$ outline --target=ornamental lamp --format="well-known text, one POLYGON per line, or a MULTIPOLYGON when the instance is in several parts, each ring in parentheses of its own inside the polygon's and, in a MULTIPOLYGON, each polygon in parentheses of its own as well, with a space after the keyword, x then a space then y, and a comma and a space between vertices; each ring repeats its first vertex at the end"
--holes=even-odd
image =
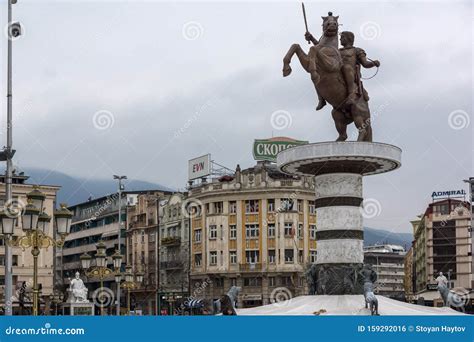
POLYGON ((15 225, 16 217, 11 215, 7 214, 7 211, 0 211, 0 217, 1 233, 4 235, 11 235, 13 234, 15 225))
POLYGON ((55 211, 54 213, 54 217, 56 224, 57 233, 62 236, 67 236, 70 232, 71 225, 73 213, 67 209, 67 205, 65 203, 61 203, 60 205, 60 209, 55 211))
POLYGON ((96 258, 96 263, 98 267, 106 267, 106 245, 101 241, 97 244, 96 249, 97 249, 96 258))
POLYGON ((136 275, 136 279, 137 283, 141 284, 143 282, 144 274, 142 272, 138 272, 136 275))
POLYGON ((28 202, 32 201, 31 202, 34 206, 40 210, 44 209, 43 208, 43 205, 46 198, 46 195, 42 192, 40 191, 38 186, 34 186, 32 191, 30 192, 26 195, 28 202))
POLYGON ((39 216, 38 219, 38 224, 37 226, 40 231, 47 235, 48 233, 49 222, 51 221, 51 218, 46 212, 42 211, 39 216))
POLYGON ((83 253, 80 257, 81 264, 82 268, 86 270, 90 268, 91 262, 92 257, 87 253, 83 253))
POLYGON ((133 279, 132 266, 127 265, 125 268, 126 272, 125 273, 125 281, 128 283, 133 283, 133 279))
POLYGON ((123 257, 122 256, 118 250, 116 250, 116 251, 112 256, 113 261, 113 265, 116 270, 120 270, 122 262, 123 257))
POLYGON ((22 216, 22 228, 25 232, 29 232, 37 228, 37 227, 40 211, 36 206, 32 204, 30 198, 22 216))

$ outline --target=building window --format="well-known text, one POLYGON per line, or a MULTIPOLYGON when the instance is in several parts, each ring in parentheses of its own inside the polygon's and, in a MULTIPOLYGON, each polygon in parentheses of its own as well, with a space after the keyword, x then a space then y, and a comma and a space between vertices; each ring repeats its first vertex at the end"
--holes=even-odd
POLYGON ((244 278, 244 286, 252 287, 261 286, 262 280, 261 278, 253 277, 248 277, 244 278))
POLYGON ((317 251, 315 251, 311 250, 310 253, 310 261, 311 263, 315 263, 317 258, 317 251))
POLYGON ((141 232, 141 243, 144 243, 145 241, 145 232, 143 229, 141 232))
POLYGON ((249 238, 258 238, 259 236, 259 225, 257 224, 247 224, 245 225, 246 229, 246 237, 249 238))
POLYGON ((229 204, 229 213, 234 214, 237 212, 237 205, 236 201, 230 201, 229 204))
POLYGON ((315 201, 309 201, 309 213, 312 214, 316 214, 316 210, 315 201))
POLYGON ((216 251, 212 251, 210 252, 209 265, 217 265, 217 253, 216 251))
POLYGON ((217 237, 217 226, 215 225, 210 225, 209 228, 209 239, 216 239, 217 237))
POLYGON ((298 261, 299 263, 303 263, 304 261, 304 259, 303 250, 298 250, 298 261))
POLYGON ((276 252, 273 248, 272 250, 268 250, 268 262, 273 264, 274 263, 276 262, 276 252))
POLYGON ((150 233, 149 236, 149 241, 150 243, 155 242, 155 233, 150 233))
POLYGON ((224 279, 220 277, 218 278, 214 278, 213 282, 214 282, 215 287, 224 287, 224 279))
POLYGON ((268 199, 267 202, 267 211, 270 212, 274 212, 275 210, 275 200, 273 199, 268 199))
POLYGON ((229 228, 230 239, 235 240, 237 237, 237 226, 235 225, 230 225, 229 228))
POLYGON ((194 263, 196 267, 200 267, 201 266, 202 258, 202 254, 195 254, 195 263, 194 263))
POLYGON ((229 255, 230 264, 237 264, 237 252, 235 251, 231 251, 230 250, 229 255))
POLYGON ((221 214, 223 211, 223 202, 215 202, 214 205, 214 213, 217 214, 221 214))
POLYGON ((301 199, 297 200, 297 209, 299 213, 302 213, 304 211, 303 208, 303 200, 299 200, 301 199))
POLYGON ((269 225, 268 223, 268 237, 273 237, 271 238, 275 237, 275 225, 274 223, 270 223, 269 225))
POLYGON ((285 249, 284 256, 285 254, 285 263, 293 263, 294 259, 294 250, 292 249, 285 249))
POLYGON ((303 239, 303 224, 299 223, 301 224, 298 224, 298 237, 299 239, 303 239))
POLYGON ((235 278, 231 278, 229 279, 230 281, 230 286, 237 286, 237 279, 235 278))
POLYGON ((268 284, 271 288, 272 287, 276 286, 276 281, 275 277, 268 277, 268 284))
POLYGON ((250 264, 254 263, 258 263, 259 261, 259 251, 257 250, 249 250, 251 251, 246 251, 246 262, 250 264))
POLYGON ((259 200, 247 200, 245 203, 246 213, 258 213, 259 211, 259 200))
POLYGON ((194 238, 195 242, 199 243, 200 241, 201 243, 201 238, 202 230, 200 229, 196 229, 194 232, 194 238))
POLYGON ((284 198, 286 199, 281 199, 281 207, 283 211, 290 211, 294 210, 294 200, 289 198, 284 198))
POLYGON ((316 225, 312 224, 309 226, 310 234, 310 239, 315 240, 316 238, 316 225))
POLYGON ((285 237, 290 237, 294 236, 293 225, 293 223, 289 222, 285 222, 284 225, 284 233, 285 237))

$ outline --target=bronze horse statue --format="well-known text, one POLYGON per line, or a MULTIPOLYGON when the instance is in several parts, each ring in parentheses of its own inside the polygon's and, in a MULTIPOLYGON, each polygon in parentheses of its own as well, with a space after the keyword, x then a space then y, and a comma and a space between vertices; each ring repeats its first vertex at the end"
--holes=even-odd
MULTIPOLYGON (((313 42, 314 46, 311 47, 308 54, 305 53, 299 44, 293 44, 283 59, 283 77, 289 76, 291 72, 290 62, 295 53, 303 68, 311 75, 311 79, 321 100, 329 103, 333 107, 332 114, 339 135, 336 141, 345 141, 347 138, 347 126, 353 122, 358 130, 358 141, 372 142, 372 131, 370 119, 370 112, 368 104, 368 97, 359 80, 360 90, 359 96, 353 101, 348 101, 348 90, 343 71, 344 62, 338 47, 338 16, 333 16, 330 11, 328 16, 322 17, 323 21, 323 34, 319 42, 315 39, 307 31, 306 39, 313 42)), ((378 66, 380 62, 376 61, 373 66, 378 66)), ((317 110, 323 107, 318 106, 317 110)))

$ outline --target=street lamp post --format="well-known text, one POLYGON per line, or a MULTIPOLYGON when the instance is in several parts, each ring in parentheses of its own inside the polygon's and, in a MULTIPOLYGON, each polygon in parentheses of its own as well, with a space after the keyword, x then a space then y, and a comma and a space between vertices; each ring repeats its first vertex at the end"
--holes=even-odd
MULTIPOLYGON (((16 4, 17 0, 7 0, 8 4, 8 18, 7 69, 7 141, 6 146, 0 153, 0 161, 6 161, 5 188, 5 202, 7 211, 11 212, 11 208, 7 207, 12 205, 12 159, 15 153, 12 147, 12 42, 13 38, 18 38, 21 34, 21 24, 12 22, 12 4, 16 4)), ((5 315, 12 315, 12 251, 9 242, 9 241, 13 233, 4 235, 5 241, 4 252, 5 250, 5 291, 4 295, 5 301, 5 315)))
MULTIPOLYGON (((122 191, 124 188, 122 181, 127 179, 127 176, 123 175, 113 175, 113 179, 118 180, 118 193, 119 197, 118 208, 118 213, 119 217, 118 224, 118 244, 117 251, 120 255, 121 253, 121 234, 122 222, 121 209, 122 195, 122 191)), ((121 297, 120 288, 120 283, 117 283, 117 301, 116 305, 117 315, 120 316, 120 301, 121 297)))
MULTIPOLYGON (((31 248, 31 253, 33 257, 33 315, 37 317, 39 309, 39 299, 38 272, 38 258, 41 249, 47 249, 52 246, 60 247, 61 248, 64 244, 66 236, 69 234, 72 220, 72 214, 67 208, 66 204, 61 204, 61 208, 55 211, 54 214, 57 232, 61 239, 56 240, 48 236, 48 228, 51 217, 44 212, 43 204, 46 197, 36 186, 27 196, 28 203, 22 216, 22 228, 26 235, 13 239, 7 238, 6 244, 10 247, 31 248)), ((6 211, 0 212, 0 219, 2 234, 9 237, 13 234, 14 222, 16 220, 10 217, 6 211)))
POLYGON ((130 293, 131 295, 131 290, 138 287, 143 281, 143 273, 139 272, 135 273, 135 276, 132 272, 132 266, 127 265, 129 266, 126 266, 126 270, 124 276, 125 276, 125 280, 123 284, 122 285, 123 288, 127 290, 127 315, 130 315, 131 307, 131 300, 130 293))
MULTIPOLYGON (((81 266, 85 273, 88 278, 98 278, 100 282, 100 288, 104 287, 103 281, 105 277, 110 276, 115 276, 115 280, 121 280, 117 277, 120 273, 120 269, 122 260, 122 256, 118 251, 112 256, 113 260, 114 270, 107 267, 106 245, 101 241, 96 245, 96 253, 95 260, 96 266, 91 267, 92 257, 87 253, 82 254, 80 257, 81 262, 81 266)), ((104 306, 101 299, 100 301, 101 303, 100 308, 102 317, 104 314, 104 306)), ((117 286, 119 287, 120 283, 118 282, 117 286)))

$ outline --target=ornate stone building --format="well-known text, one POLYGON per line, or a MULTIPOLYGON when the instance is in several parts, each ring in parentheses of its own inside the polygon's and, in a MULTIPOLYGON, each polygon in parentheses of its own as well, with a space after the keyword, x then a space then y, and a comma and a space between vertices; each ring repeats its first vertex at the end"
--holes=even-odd
MULTIPOLYGON (((14 247, 12 250, 12 273, 13 295, 14 296, 13 305, 14 314, 18 314, 20 310, 16 295, 22 287, 26 290, 25 306, 26 310, 31 310, 31 305, 33 277, 33 258, 30 248, 23 250, 19 247, 14 247)), ((57 249, 54 246, 47 249, 41 249, 38 261, 38 283, 41 289, 40 298, 40 312, 48 305, 49 297, 55 288, 55 260, 54 256, 57 249)), ((13 176, 12 187, 13 199, 20 206, 26 205, 27 201, 26 195, 33 190, 33 185, 25 183, 29 177, 25 175, 22 174, 13 176)), ((44 207, 47 214, 52 217, 56 200, 56 195, 60 188, 59 186, 49 185, 41 185, 37 189, 46 195, 44 203, 44 207)), ((0 240, 0 290, 2 303, 3 299, 5 280, 5 262, 4 241, 2 237, 0 240)), ((4 175, 0 176, 0 206, 4 205, 5 188, 4 175)), ((24 235, 21 226, 21 220, 18 220, 14 232, 14 236, 18 237, 24 235)), ((48 231, 48 235, 53 238, 53 220, 50 221, 48 231)))
POLYGON ((139 310, 145 315, 156 314, 167 314, 179 305, 183 298, 187 296, 189 289, 188 277, 189 273, 189 218, 183 214, 182 207, 185 195, 181 193, 158 192, 138 195, 136 204, 127 207, 127 263, 133 266, 133 269, 144 273, 144 280, 143 285, 132 291, 134 309, 139 310))
POLYGON ((200 208, 191 213, 191 295, 199 294, 207 298, 218 298, 233 285, 241 286, 242 290, 239 302, 240 307, 250 307, 270 303, 272 298, 280 293, 287 297, 306 294, 308 290, 304 275, 307 265, 316 260, 316 213, 314 199, 314 184, 310 178, 299 178, 288 176, 279 172, 274 164, 259 161, 256 166, 243 170, 238 165, 233 176, 223 176, 210 182, 204 181, 189 189, 189 201, 200 208))
POLYGON ((160 200, 159 215, 159 227, 160 231, 159 240, 159 295, 160 299, 159 304, 160 314, 176 314, 175 309, 181 305, 189 295, 190 246, 190 218, 187 212, 184 208, 187 202, 186 193, 175 193, 164 197, 160 200))

